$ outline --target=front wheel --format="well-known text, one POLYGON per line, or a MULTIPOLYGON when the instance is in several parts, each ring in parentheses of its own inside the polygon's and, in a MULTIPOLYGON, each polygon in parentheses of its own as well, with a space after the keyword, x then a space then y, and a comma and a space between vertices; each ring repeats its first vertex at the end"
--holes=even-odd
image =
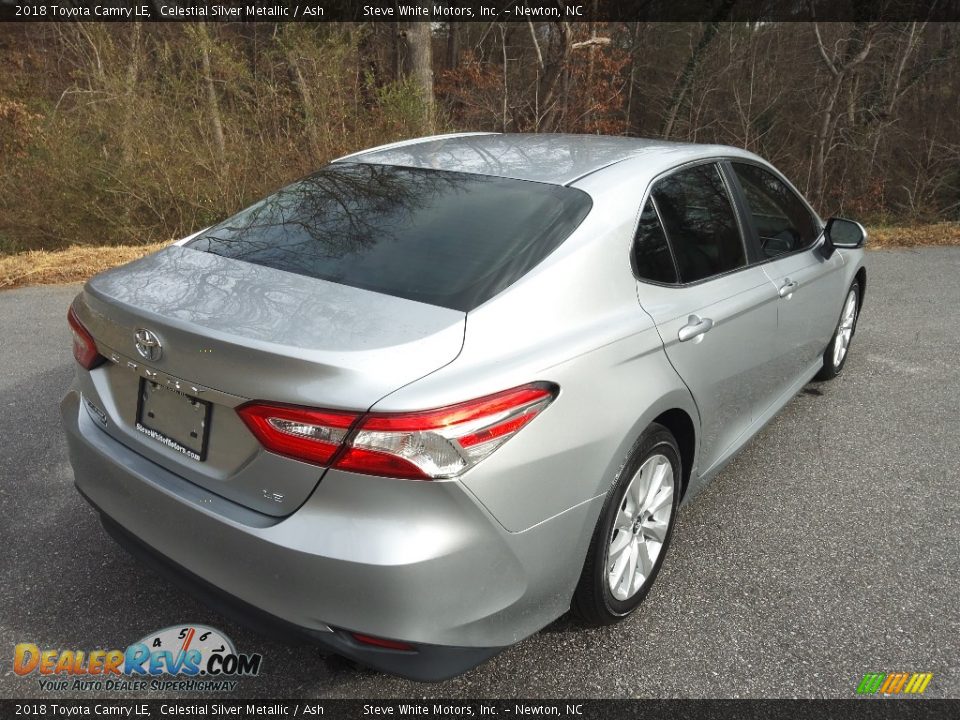
POLYGON ((607 625, 620 621, 634 611, 649 591, 664 560, 671 538, 680 490, 681 468, 678 446, 672 434, 660 424, 652 424, 638 441, 609 492, 597 524, 571 608, 575 615, 589 625, 607 625))
POLYGON ((855 281, 850 288, 846 297, 838 324, 833 337, 824 352, 822 368, 815 377, 816 380, 831 380, 840 374, 846 361, 851 341, 855 331, 859 308, 859 284, 855 281))

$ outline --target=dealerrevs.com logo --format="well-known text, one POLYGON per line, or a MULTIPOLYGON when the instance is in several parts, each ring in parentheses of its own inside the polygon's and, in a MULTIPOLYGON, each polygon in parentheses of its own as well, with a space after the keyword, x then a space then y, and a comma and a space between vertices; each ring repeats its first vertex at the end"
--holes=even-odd
POLYGON ((191 624, 169 627, 148 635, 124 649, 67 650, 43 649, 32 643, 18 643, 14 650, 14 671, 19 676, 39 675, 39 688, 44 691, 232 691, 238 684, 237 678, 258 675, 261 669, 262 655, 237 653, 233 642, 222 632, 207 626, 191 624))

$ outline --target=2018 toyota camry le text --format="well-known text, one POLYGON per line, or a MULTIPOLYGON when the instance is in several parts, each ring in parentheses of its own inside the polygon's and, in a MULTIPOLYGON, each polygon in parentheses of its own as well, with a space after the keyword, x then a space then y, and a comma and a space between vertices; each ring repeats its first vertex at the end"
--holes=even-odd
POLYGON ((251 623, 309 636, 327 649, 381 670, 432 681, 463 672, 571 610, 589 625, 627 618, 647 594, 667 553, 677 512, 807 381, 833 378, 844 368, 866 287, 862 226, 836 217, 824 223, 791 184, 765 160, 736 148, 611 137, 474 133, 400 142, 339 159, 218 224, 151 255, 90 279, 68 312, 78 371, 61 409, 77 486, 119 543, 231 614, 251 623))

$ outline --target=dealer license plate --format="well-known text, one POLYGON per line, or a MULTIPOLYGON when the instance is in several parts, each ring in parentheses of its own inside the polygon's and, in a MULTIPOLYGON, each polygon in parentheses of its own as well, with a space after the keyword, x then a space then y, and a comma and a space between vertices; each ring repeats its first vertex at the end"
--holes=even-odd
POLYGON ((136 428, 153 439, 197 461, 203 461, 206 456, 211 410, 210 403, 145 379, 141 377, 136 428))

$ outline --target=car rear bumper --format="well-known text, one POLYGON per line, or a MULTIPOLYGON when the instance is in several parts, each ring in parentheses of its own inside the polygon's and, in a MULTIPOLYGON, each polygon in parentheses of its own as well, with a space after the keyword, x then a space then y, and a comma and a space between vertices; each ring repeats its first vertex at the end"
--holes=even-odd
POLYGON ((330 470, 309 499, 294 513, 282 519, 255 512, 185 480, 127 448, 97 426, 73 388, 60 405, 78 490, 100 513, 108 530, 122 545, 188 584, 199 595, 249 624, 313 639, 331 650, 376 668, 421 680, 443 679, 465 670, 537 630, 567 611, 601 498, 584 503, 521 533, 508 533, 460 482, 398 481, 330 470), (353 640, 349 631, 412 643, 417 653, 372 649, 353 640))
POLYGON ((438 681, 460 674, 499 653, 503 648, 482 648, 416 644, 414 652, 373 647, 359 643, 346 631, 332 628, 322 630, 297 626, 228 594, 155 551, 101 512, 101 521, 107 533, 122 547, 139 561, 230 619, 269 637, 292 643, 306 641, 375 669, 420 681, 438 681))

